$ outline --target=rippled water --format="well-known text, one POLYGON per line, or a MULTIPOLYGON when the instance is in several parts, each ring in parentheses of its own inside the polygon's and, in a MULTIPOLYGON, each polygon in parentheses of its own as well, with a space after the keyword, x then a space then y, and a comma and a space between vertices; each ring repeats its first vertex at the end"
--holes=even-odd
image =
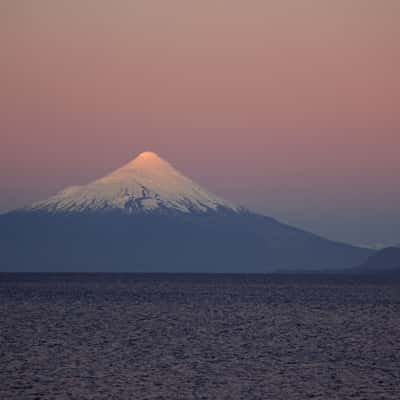
POLYGON ((358 281, 354 278, 306 276, 152 275, 0 275, 0 399, 286 399, 400 399, 400 284, 395 282, 358 281))

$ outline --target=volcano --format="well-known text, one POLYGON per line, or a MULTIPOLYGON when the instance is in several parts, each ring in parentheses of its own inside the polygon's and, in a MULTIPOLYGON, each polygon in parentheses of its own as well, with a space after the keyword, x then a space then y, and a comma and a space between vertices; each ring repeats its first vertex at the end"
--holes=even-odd
POLYGON ((184 214, 202 214, 231 212, 240 213, 241 209, 204 189, 182 174, 166 161, 153 152, 144 152, 127 164, 108 175, 85 186, 77 186, 68 188, 47 200, 35 204, 26 210, 31 211, 54 213, 106 213, 115 212, 132 215, 137 214, 175 215, 184 214))
POLYGON ((370 250, 332 241, 305 231, 281 223, 273 218, 258 214, 225 200, 201 187, 153 152, 144 152, 130 162, 106 176, 86 185, 69 187, 48 199, 0 216, 0 271, 51 272, 129 272, 256 273, 300 271, 329 271, 342 270, 360 264, 372 254, 370 250))

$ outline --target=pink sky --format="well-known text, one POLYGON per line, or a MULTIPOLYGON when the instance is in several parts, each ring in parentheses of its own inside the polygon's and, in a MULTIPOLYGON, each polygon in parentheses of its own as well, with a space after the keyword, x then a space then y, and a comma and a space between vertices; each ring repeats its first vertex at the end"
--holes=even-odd
POLYGON ((87 182, 119 166, 143 150, 155 151, 207 187, 230 199, 286 221, 328 236, 357 243, 400 243, 400 2, 396 0, 327 0, 227 1, 83 0, 2 0, 0 7, 0 210, 4 211, 47 196, 67 185, 87 182))

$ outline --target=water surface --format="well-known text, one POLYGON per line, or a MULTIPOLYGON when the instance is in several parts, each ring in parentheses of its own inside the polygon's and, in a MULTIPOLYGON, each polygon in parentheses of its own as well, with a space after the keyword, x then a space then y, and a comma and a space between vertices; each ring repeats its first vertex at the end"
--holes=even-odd
POLYGON ((400 283, 395 281, 312 275, 303 276, 219 275, 71 275, 29 274, 9 275, 2 274, 0 280, 0 398, 9 400, 52 399, 290 399, 400 399, 400 283))

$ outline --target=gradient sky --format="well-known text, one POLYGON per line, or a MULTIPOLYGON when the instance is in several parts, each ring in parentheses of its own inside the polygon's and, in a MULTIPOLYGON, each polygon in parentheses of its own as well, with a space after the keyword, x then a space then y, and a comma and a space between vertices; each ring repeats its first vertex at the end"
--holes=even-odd
POLYGON ((154 150, 200 183, 231 200, 328 237, 359 244, 400 244, 400 0, 228 0, 134 0, 0 0, 0 212, 46 197, 67 185, 85 183, 121 165, 143 150, 154 150))

